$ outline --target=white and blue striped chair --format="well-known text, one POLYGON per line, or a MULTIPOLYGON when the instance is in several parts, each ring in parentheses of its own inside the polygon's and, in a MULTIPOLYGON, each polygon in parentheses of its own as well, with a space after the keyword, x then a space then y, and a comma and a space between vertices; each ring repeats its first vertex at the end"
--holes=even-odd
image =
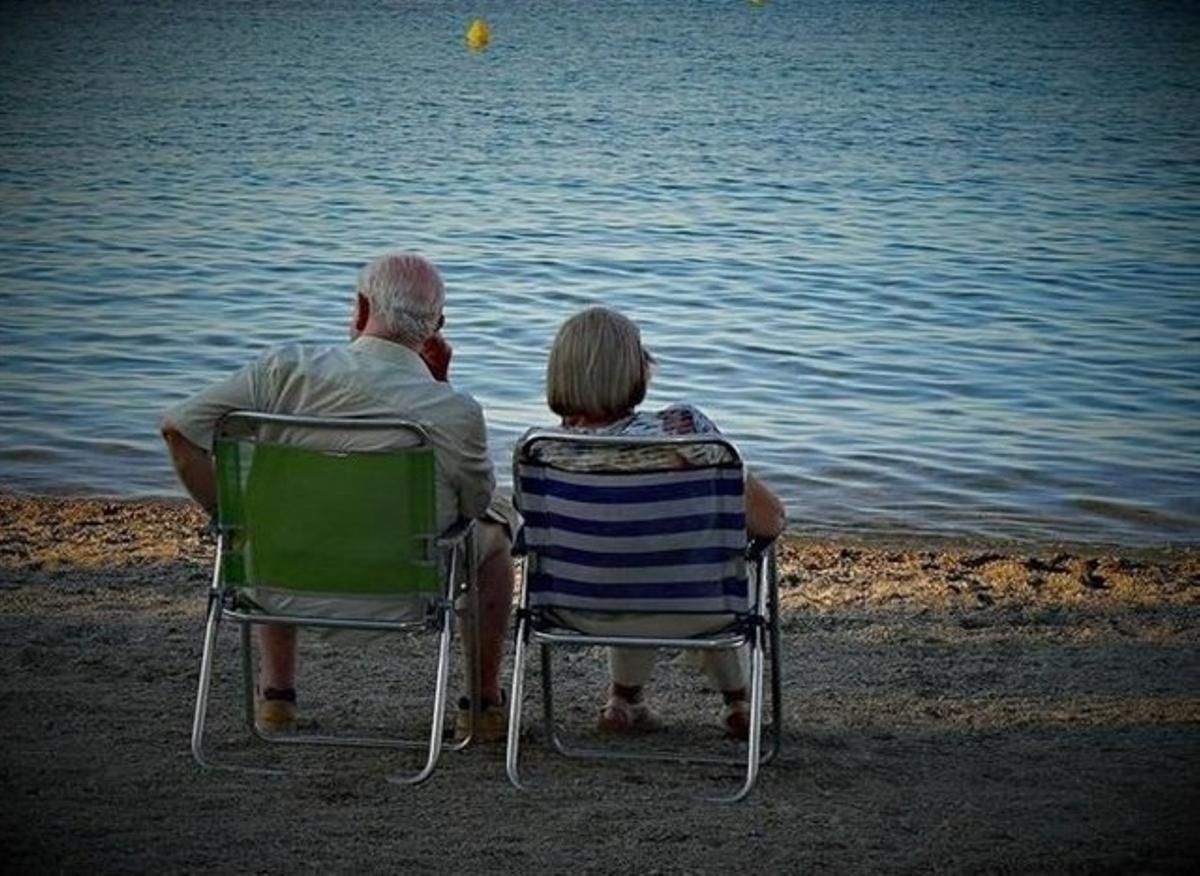
POLYGON ((518 764, 524 676, 528 645, 541 645, 544 719, 547 739, 558 752, 571 756, 670 757, 675 760, 745 764, 745 781, 729 801, 745 798, 756 781, 759 765, 774 756, 780 747, 781 710, 776 587, 772 545, 748 545, 745 527, 743 466, 736 447, 718 434, 641 438, 578 435, 533 430, 521 438, 514 453, 514 500, 525 519, 517 550, 524 553, 506 766, 512 784, 522 787, 518 764), (550 648, 563 645, 711 649, 749 647, 751 659, 750 709, 751 725, 745 757, 706 758, 574 748, 563 743, 554 717, 550 648), (577 612, 728 615, 729 625, 715 633, 685 638, 636 635, 590 635, 570 626, 570 613, 577 612), (762 749, 765 662, 771 663, 771 746, 764 756, 762 749), (615 462, 611 469, 596 469, 596 458, 615 462))

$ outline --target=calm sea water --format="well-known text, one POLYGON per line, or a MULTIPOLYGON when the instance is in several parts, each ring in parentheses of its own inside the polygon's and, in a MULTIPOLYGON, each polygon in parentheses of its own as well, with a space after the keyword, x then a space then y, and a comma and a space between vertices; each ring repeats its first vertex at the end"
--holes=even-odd
POLYGON ((386 248, 419 248, 442 266, 449 286, 448 335, 457 349, 452 377, 485 404, 500 472, 522 428, 551 422, 540 393, 545 356, 556 325, 581 306, 606 302, 637 318, 661 364, 649 403, 689 400, 708 411, 787 501, 796 529, 822 533, 941 535, 1126 543, 1200 542, 1200 10, 1194 2, 1059 2, 838 0, 663 2, 149 2, 3 3, 0 12, 0 487, 34 492, 177 493, 155 429, 161 409, 281 340, 341 341, 357 267, 386 248), (468 53, 461 37, 472 15, 488 18, 495 42, 484 54, 468 53))

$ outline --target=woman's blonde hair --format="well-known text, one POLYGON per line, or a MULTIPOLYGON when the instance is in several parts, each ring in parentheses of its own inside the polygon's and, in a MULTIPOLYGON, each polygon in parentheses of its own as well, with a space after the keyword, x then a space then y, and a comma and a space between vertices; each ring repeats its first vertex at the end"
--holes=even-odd
POLYGON ((615 311, 604 307, 591 307, 569 318, 559 329, 549 356, 546 375, 547 402, 551 410, 563 417, 580 416, 615 419, 629 413, 644 400, 654 359, 642 346, 639 329, 631 320, 615 311))

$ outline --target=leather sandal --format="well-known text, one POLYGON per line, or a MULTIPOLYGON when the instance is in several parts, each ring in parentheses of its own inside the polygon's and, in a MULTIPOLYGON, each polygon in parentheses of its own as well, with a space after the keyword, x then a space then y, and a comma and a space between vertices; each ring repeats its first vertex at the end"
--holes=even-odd
POLYGON ((642 701, 632 702, 616 695, 610 695, 600 714, 596 727, 600 732, 608 734, 623 734, 651 732, 660 728, 661 722, 651 709, 642 701))
POLYGON ((736 699, 724 704, 722 721, 727 737, 743 741, 748 740, 750 728, 750 711, 749 702, 745 699, 736 699))
POLYGON ((255 725, 262 733, 270 735, 293 732, 296 728, 296 694, 294 688, 267 688, 258 692, 255 703, 255 725))

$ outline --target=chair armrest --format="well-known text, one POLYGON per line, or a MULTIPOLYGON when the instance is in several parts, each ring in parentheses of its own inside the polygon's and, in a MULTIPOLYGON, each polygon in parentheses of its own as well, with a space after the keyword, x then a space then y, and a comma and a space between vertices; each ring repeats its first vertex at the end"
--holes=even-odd
POLYGON ((746 547, 745 556, 748 561, 756 561, 760 560, 772 549, 778 537, 754 537, 746 547))
POLYGON ((528 550, 525 539, 524 525, 520 525, 514 535, 510 552, 510 556, 516 558, 527 556, 528 550))
POLYGON ((475 519, 459 519, 437 536, 435 544, 440 548, 455 546, 464 541, 473 531, 475 523, 475 519))

